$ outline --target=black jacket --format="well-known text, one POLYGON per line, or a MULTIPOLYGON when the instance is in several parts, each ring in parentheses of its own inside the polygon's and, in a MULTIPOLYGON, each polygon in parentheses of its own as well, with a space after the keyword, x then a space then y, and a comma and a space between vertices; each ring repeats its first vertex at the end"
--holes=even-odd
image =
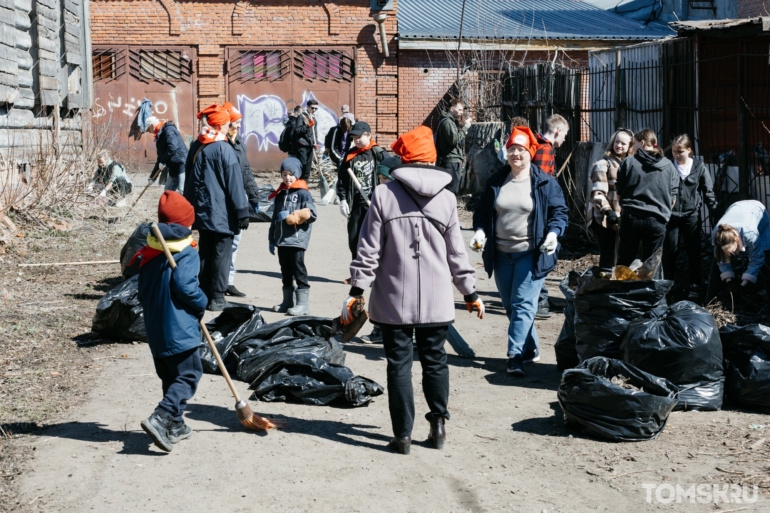
POLYGON ((154 176, 161 163, 169 167, 169 172, 173 177, 175 171, 180 168, 178 165, 186 162, 188 152, 180 133, 172 121, 166 121, 155 139, 157 155, 157 160, 151 174, 154 176), (171 164, 177 164, 177 166, 168 166, 171 164))
POLYGON ((616 183, 616 190, 620 198, 620 204, 623 214, 638 218, 646 218, 653 217, 665 224, 670 220, 674 201, 678 195, 679 185, 679 176, 672 162, 667 158, 652 154, 640 149, 632 156, 627 157, 620 166, 616 183))
POLYGON ((241 167, 243 184, 246 193, 248 197, 248 201, 249 205, 256 205, 259 201, 259 196, 258 185, 255 179, 247 158, 246 149, 245 145, 239 136, 233 138, 228 134, 228 139, 236 154, 241 167))
POLYGON ((312 147, 314 144, 314 136, 313 127, 308 126, 308 119, 303 115, 292 117, 287 121, 293 125, 292 135, 293 137, 291 146, 293 151, 295 151, 300 147, 312 147))
POLYGON ((688 217, 695 215, 699 212, 704 200, 713 220, 716 214, 717 202, 713 189, 713 185, 710 173, 704 164, 700 161, 693 161, 691 172, 685 179, 678 175, 680 180, 676 203, 673 208, 672 216, 680 218, 688 217))
POLYGON ((371 197, 378 182, 377 171, 377 167, 388 154, 382 147, 375 145, 370 149, 352 157, 354 158, 342 162, 338 169, 337 194, 341 202, 346 200, 352 206, 353 203, 365 203, 361 194, 351 179, 348 169, 351 169, 361 185, 367 200, 371 201, 371 197))
MULTIPOLYGON (((328 151, 329 156, 333 163, 338 166, 342 163, 348 148, 344 147, 345 133, 341 130, 339 126, 335 126, 330 129, 325 138, 325 147, 328 151)), ((349 135, 348 139, 348 143, 353 139, 349 135)))
POLYGON ((240 234, 239 220, 249 217, 248 204, 244 190, 241 167, 235 152, 227 141, 219 141, 203 145, 197 139, 191 145, 188 162, 184 193, 185 198, 192 204, 195 210, 194 229, 211 231, 228 235, 240 234))
POLYGON ((463 126, 459 128, 457 122, 451 113, 444 112, 437 128, 436 137, 436 144, 439 163, 443 164, 463 161, 465 157, 465 137, 468 129, 463 126))

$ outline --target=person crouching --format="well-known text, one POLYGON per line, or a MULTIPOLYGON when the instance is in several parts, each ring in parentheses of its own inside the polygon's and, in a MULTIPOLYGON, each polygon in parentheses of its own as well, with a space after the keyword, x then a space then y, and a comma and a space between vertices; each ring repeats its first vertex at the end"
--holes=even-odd
POLYGON ((412 382, 413 335, 422 368, 422 388, 430 411, 425 415, 430 424, 429 441, 435 449, 442 449, 446 437, 444 421, 448 419, 449 373, 444 345, 450 324, 456 319, 452 284, 459 290, 469 311, 478 310, 478 317, 483 319, 484 307, 476 292, 476 274, 467 257, 458 219, 456 197, 446 188, 452 177, 441 168, 435 167, 436 151, 430 127, 421 126, 398 139, 392 148, 405 164, 388 170, 392 181, 374 188, 371 205, 363 223, 355 260, 350 264, 351 288, 342 308, 341 322, 349 325, 353 320, 351 308, 367 287, 371 287, 369 311, 371 321, 381 327, 386 357, 389 406, 394 437, 389 444, 390 450, 409 455, 415 410, 412 382))
POLYGON ((273 215, 268 235, 270 253, 274 256, 277 247, 283 285, 283 302, 273 307, 273 311, 294 316, 310 314, 309 305, 309 284, 307 271, 304 261, 304 256, 309 243, 313 223, 317 218, 317 210, 305 180, 301 179, 303 168, 302 161, 290 156, 281 163, 282 184, 268 199, 275 199, 273 215), (297 304, 294 306, 295 280, 297 304))
POLYGON ((198 349, 201 344, 201 335, 198 320, 203 316, 208 300, 198 283, 200 261, 192 236, 191 227, 195 218, 194 207, 181 195, 172 191, 165 191, 159 201, 158 214, 159 228, 176 262, 176 269, 172 270, 160 243, 152 233, 147 236, 147 245, 141 248, 133 258, 141 260, 138 281, 138 297, 143 308, 145 328, 157 375, 162 381, 163 398, 151 416, 141 422, 141 426, 160 449, 170 452, 175 444, 191 435, 191 429, 184 423, 183 416, 188 401, 194 396, 203 371, 198 349))

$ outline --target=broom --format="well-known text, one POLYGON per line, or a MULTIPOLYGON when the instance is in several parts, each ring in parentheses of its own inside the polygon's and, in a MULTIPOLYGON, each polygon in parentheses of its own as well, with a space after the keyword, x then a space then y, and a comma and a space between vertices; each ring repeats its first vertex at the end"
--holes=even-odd
MULTIPOLYGON (((240 397, 232 381, 226 368, 206 326, 201 318, 199 324, 211 351, 214 355, 218 364, 219 368, 229 387, 236 401, 235 407, 237 415, 241 423, 246 427, 253 430, 267 430, 280 427, 275 423, 254 413, 247 402, 240 397)), ((167 259, 173 271, 176 267, 176 263, 171 254, 161 233, 157 224, 153 222, 152 227, 155 236, 160 243, 167 259)))

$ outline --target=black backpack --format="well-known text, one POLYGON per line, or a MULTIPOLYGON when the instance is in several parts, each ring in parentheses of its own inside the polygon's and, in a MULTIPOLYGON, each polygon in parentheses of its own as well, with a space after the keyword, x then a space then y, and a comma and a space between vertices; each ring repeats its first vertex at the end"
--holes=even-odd
POLYGON ((291 151, 294 137, 294 130, 296 126, 296 118, 289 118, 284 125, 284 129, 280 136, 278 146, 281 151, 287 153, 291 151))

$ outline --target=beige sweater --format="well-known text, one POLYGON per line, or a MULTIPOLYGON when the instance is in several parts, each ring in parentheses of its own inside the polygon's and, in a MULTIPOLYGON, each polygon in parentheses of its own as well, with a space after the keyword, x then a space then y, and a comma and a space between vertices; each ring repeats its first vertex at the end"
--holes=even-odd
POLYGON ((619 167, 621 162, 615 157, 606 157, 594 163, 590 175, 591 184, 589 210, 586 220, 589 227, 593 222, 607 228, 605 212, 611 209, 620 214, 621 210, 618 196, 616 192, 616 181, 619 167))

